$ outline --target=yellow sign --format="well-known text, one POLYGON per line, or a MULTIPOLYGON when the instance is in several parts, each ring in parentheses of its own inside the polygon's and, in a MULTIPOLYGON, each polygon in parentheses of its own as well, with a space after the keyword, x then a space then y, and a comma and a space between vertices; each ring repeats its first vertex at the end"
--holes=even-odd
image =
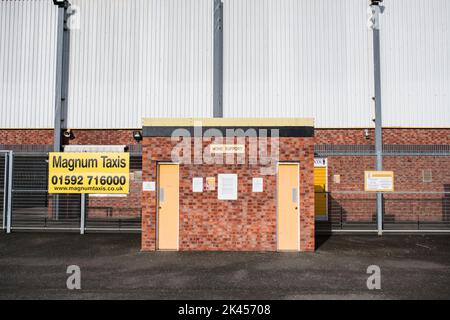
POLYGON ((394 175, 393 171, 365 171, 365 180, 364 187, 365 191, 386 192, 394 192, 394 175))
POLYGON ((71 152, 51 152, 49 155, 49 162, 48 193, 94 193, 125 194, 129 192, 129 153, 118 152, 85 153, 71 152))

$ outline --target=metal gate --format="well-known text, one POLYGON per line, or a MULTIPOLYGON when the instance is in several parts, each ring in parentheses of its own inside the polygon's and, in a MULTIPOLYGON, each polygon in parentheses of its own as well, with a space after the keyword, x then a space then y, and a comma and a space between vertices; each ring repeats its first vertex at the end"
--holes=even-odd
MULTIPOLYGON (((398 191, 400 192, 383 193, 382 220, 383 232, 450 232, 450 192, 446 191, 440 192, 424 192, 398 191)), ((321 232, 330 231, 347 231, 370 232, 377 232, 376 199, 374 193, 362 192, 327 192, 328 200, 328 221, 318 221, 316 224, 316 229, 321 232)))
POLYGON ((0 207, 2 211, 1 212, 0 221, 2 226, 2 230, 4 230, 6 226, 5 224, 6 220, 6 204, 4 200, 5 200, 5 193, 7 189, 5 184, 6 182, 5 176, 6 168, 5 166, 7 162, 5 161, 6 159, 6 154, 4 153, 0 153, 0 207))
POLYGON ((129 232, 141 230, 141 212, 142 168, 142 155, 130 155, 130 188, 128 196, 122 195, 86 194, 85 205, 85 231, 125 231, 129 232))
POLYGON ((0 217, 2 229, 10 232, 11 211, 12 193, 12 152, 0 150, 0 203, 1 213, 0 217))
POLYGON ((47 186, 48 184, 48 156, 45 154, 35 154, 31 153, 27 154, 14 155, 13 168, 12 213, 12 219, 11 226, 12 230, 80 230, 80 195, 60 195, 48 194, 47 186))
POLYGON ((141 180, 141 156, 135 154, 130 157, 130 193, 122 196, 112 195, 48 194, 48 152, 24 152, 0 151, 0 203, 2 210, 1 220, 2 228, 6 230, 75 231, 82 233, 86 231, 125 232, 139 232, 141 228, 141 213, 140 198, 142 181, 141 180))
MULTIPOLYGON (((382 232, 450 232, 450 145, 383 145, 383 166, 385 170, 393 171, 395 175, 395 192, 382 193, 382 232)), ((322 232, 377 232, 377 214, 376 197, 374 193, 364 191, 364 170, 371 170, 375 162, 374 145, 315 145, 315 154, 320 157, 327 158, 327 177, 331 187, 325 192, 321 191, 317 192, 318 196, 326 193, 328 217, 327 221, 317 221, 316 230, 322 232)))

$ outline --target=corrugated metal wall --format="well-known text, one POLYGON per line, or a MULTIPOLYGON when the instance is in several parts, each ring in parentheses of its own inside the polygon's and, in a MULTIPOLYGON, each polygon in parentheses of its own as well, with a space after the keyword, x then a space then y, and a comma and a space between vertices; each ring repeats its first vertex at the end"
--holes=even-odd
MULTIPOLYGON (((367 28, 367 0, 224 0, 224 117, 315 117, 317 127, 372 127, 373 110, 372 47, 371 33, 367 28)), ((79 29, 71 30, 68 113, 68 126, 72 128, 140 128, 142 117, 212 117, 213 27, 213 0, 71 0, 78 9, 79 29)), ((422 127, 450 127, 450 4, 448 0, 384 0, 386 9, 382 17, 382 101, 384 126, 422 127)), ((53 127, 56 30, 56 9, 50 0, 1 1, 0 6, 0 128, 30 128, 53 127)))
POLYGON ((73 4, 79 7, 80 28, 71 32, 68 114, 68 126, 74 128, 140 128, 142 117, 212 117, 212 20, 212 0, 72 0, 73 4))
POLYGON ((224 81, 224 115, 228 117, 270 117, 274 116, 287 117, 315 117, 317 127, 337 127, 372 126, 372 104, 371 100, 372 76, 370 70, 372 53, 369 49, 369 32, 366 26, 368 1, 364 0, 331 1, 327 0, 301 1, 293 0, 224 0, 224 81))
POLYGON ((53 114, 55 98, 56 50, 56 36, 57 10, 51 1, 44 0, 24 1, 2 1, 0 3, 0 128, 51 128, 53 124, 53 114))
POLYGON ((381 61, 383 122, 383 126, 421 127, 450 127, 450 0, 430 0, 426 1, 414 0, 384 0, 385 9, 381 27, 381 46, 382 52, 381 61))
MULTIPOLYGON (((302 1, 290 0, 224 0, 225 17, 224 38, 225 61, 224 74, 224 114, 229 117, 240 116, 311 116, 315 118, 317 127, 373 127, 373 67, 371 31, 366 27, 368 0, 333 1, 329 0, 302 1)), ((446 0, 386 0, 383 5, 387 8, 382 16, 381 40, 383 126, 420 127, 450 127, 450 2, 446 0)))

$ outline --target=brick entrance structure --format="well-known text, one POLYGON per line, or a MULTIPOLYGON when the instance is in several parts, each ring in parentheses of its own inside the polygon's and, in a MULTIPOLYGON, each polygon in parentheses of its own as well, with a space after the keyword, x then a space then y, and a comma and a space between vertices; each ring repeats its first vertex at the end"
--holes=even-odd
MULTIPOLYGON (((144 122, 142 147, 143 182, 157 182, 157 162, 179 162, 179 250, 277 251, 277 163, 282 162, 299 162, 300 236, 300 251, 314 251, 314 195, 313 178, 314 156, 314 131, 312 119, 201 119, 195 122, 189 119, 153 119, 144 122), (218 163, 221 155, 216 154, 215 162, 211 164, 207 154, 211 143, 218 143, 216 138, 207 137, 212 131, 215 137, 220 133, 227 136, 227 130, 236 134, 234 138, 223 139, 220 143, 245 146, 245 154, 222 154, 224 163, 218 163), (233 173, 238 175, 238 193, 237 200, 219 200, 217 186, 218 174, 233 173), (192 182, 193 177, 209 178, 214 177, 216 182, 215 190, 209 190, 204 186, 203 192, 193 193, 192 182), (263 192, 252 192, 252 182, 254 177, 261 177, 263 181, 263 192), (252 132, 256 132, 256 136, 249 137, 252 132), (181 144, 185 148, 179 153, 181 144), (256 158, 254 151, 256 145, 257 149, 256 158)), ((157 188, 152 191, 143 191, 142 202, 142 250, 148 251, 157 250, 157 188)))

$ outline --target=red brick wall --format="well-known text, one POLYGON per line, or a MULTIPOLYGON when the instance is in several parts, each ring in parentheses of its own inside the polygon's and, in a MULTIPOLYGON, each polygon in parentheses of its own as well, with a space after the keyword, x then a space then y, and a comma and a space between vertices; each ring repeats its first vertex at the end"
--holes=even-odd
POLYGON ((63 143, 74 144, 86 144, 117 145, 128 145, 137 144, 136 140, 133 137, 133 131, 136 130, 128 129, 119 129, 97 130, 75 129, 71 131, 73 135, 73 139, 68 140, 66 139, 63 143))
MULTIPOLYGON (((76 129, 71 131, 73 134, 74 138, 70 140, 66 138, 62 139, 64 144, 109 144, 126 145, 137 144, 133 137, 133 129, 120 129, 94 130, 76 129)), ((21 144, 25 144, 34 145, 39 144, 53 144, 53 130, 49 129, 0 129, 0 144, 10 145, 21 144)))
POLYGON ((25 144, 29 144, 33 145, 40 144, 53 144, 53 130, 37 129, 31 129, 27 130, 23 129, 0 129, 0 144, 6 145, 25 144))
MULTIPOLYGON (((450 156, 384 156, 383 161, 383 169, 394 171, 395 194, 385 194, 384 200, 385 214, 385 222, 406 221, 444 221, 450 218, 450 197, 442 192, 450 192, 450 156), (431 169, 432 175, 432 182, 423 182, 422 170, 431 169), (410 192, 423 192, 422 194, 410 192)), ((329 213, 332 219, 339 220, 341 213, 345 221, 374 221, 375 207, 375 196, 368 193, 356 193, 364 191, 364 170, 375 170, 375 157, 361 156, 334 156, 328 158, 328 191, 331 192, 329 202, 329 213), (340 183, 335 183, 333 175, 340 175, 340 183), (355 192, 349 194, 339 193, 343 191, 355 192)))
MULTIPOLYGON (((385 157, 385 168, 395 170, 396 174, 396 190, 440 191, 449 186, 450 181, 448 174, 448 157, 385 157), (421 183, 422 169, 432 168, 433 178, 433 183, 421 183)), ((329 191, 336 191, 343 190, 360 191, 363 187, 363 170, 374 169, 374 158, 368 157, 329 157, 329 191), (334 186, 333 177, 334 172, 341 175, 341 184, 334 186)), ((388 144, 450 144, 450 129, 409 129, 387 128, 383 130, 383 143, 388 144)), ((64 143, 77 144, 137 144, 132 135, 133 129, 115 130, 77 130, 73 130, 74 138, 64 143)), ((364 129, 315 129, 315 144, 374 144, 374 129, 369 129, 368 139, 364 134, 364 129)), ((28 130, 20 129, 0 129, 0 144, 53 144, 53 130, 43 129, 32 129, 28 130)), ((344 195, 340 195, 341 199, 335 206, 347 209, 349 219, 359 219, 361 215, 370 220, 371 216, 366 213, 372 211, 372 199, 343 200, 344 195)), ((416 206, 407 212, 428 211, 419 209, 431 201, 422 201, 421 206, 416 206)), ((386 205, 395 206, 401 206, 401 200, 386 201, 386 205)), ((98 200, 89 203, 101 206, 111 199, 98 200)), ((444 212, 448 199, 440 202, 440 212, 444 212)), ((400 214, 396 208, 396 216, 400 219, 400 214)), ((131 202, 137 201, 133 195, 131 202)), ((437 199, 434 206, 439 206, 437 199)), ((402 206, 406 208, 406 200, 402 206)), ((357 197, 371 197, 366 195, 357 197)), ((110 200, 114 202, 122 200, 110 200)), ((337 198, 338 194, 332 196, 337 198)), ((141 193, 137 193, 138 198, 141 193)))
MULTIPOLYGON (((432 144, 450 144, 450 129, 413 129, 385 128, 383 131, 383 144, 421 144, 425 145, 432 144)), ((357 144, 361 145, 374 144, 374 129, 368 129, 368 137, 365 136, 365 129, 315 129, 315 136, 316 144, 331 144, 338 145, 342 144, 347 145, 357 144)))
MULTIPOLYGON (((88 213, 89 217, 104 218, 138 218, 141 214, 141 188, 142 186, 141 179, 134 180, 130 178, 130 193, 124 197, 89 197, 88 204, 90 208, 88 213), (107 216, 107 208, 111 208, 109 212, 112 216, 107 216)), ((128 145, 137 143, 133 138, 132 134, 133 130, 72 130, 74 138, 69 140, 65 138, 63 144, 121 144, 128 145)), ((53 130, 45 129, 33 129, 29 130, 19 129, 0 129, 0 144, 11 145, 21 144, 26 145, 49 145, 53 144, 53 130)), ((129 170, 133 173, 141 168, 129 170)), ((51 214, 51 203, 50 201, 49 209, 51 214)))
MULTIPOLYGON (((356 193, 348 194, 338 193, 342 191, 362 192, 364 188, 364 170, 375 170, 375 157, 345 156, 345 157, 328 157, 328 189, 331 193, 329 201, 329 215, 337 221, 342 213, 344 221, 374 221, 375 207, 375 195, 356 193), (334 183, 333 175, 340 174, 340 184, 334 183)), ((385 156, 383 163, 384 170, 393 170, 395 174, 395 191, 400 192, 404 191, 437 192, 450 191, 450 157, 385 156), (433 178, 431 183, 422 183, 422 173, 423 169, 431 169, 433 178)), ((385 222, 404 221, 442 221, 450 217, 450 199, 443 194, 397 194, 385 195, 385 222)), ((450 129, 411 129, 387 128, 383 131, 383 144, 411 144, 422 145, 439 144, 450 145, 450 129)), ((364 129, 315 129, 315 136, 316 144, 351 145, 374 145, 374 130, 369 128, 367 139, 364 129)))
POLYGON ((129 193, 127 195, 118 197, 99 197, 89 196, 88 201, 89 213, 89 217, 104 218, 119 218, 123 219, 132 218, 139 218, 141 215, 141 203, 142 181, 132 177, 136 171, 131 169, 129 193))
MULTIPOLYGON (((276 175, 263 176, 258 165, 196 165, 180 164, 180 250, 211 250, 276 251, 276 175), (197 176, 205 177, 214 176, 217 183, 217 173, 238 173, 238 201, 222 201, 217 199, 217 184, 216 191, 205 191, 201 193, 192 193, 191 189, 192 177, 197 176), (252 176, 261 176, 264 180, 264 193, 251 193, 252 176)), ((300 206, 301 242, 300 246, 302 251, 314 251, 314 191, 312 182, 313 174, 313 138, 280 138, 280 161, 300 161, 300 206)), ((156 181, 156 161, 170 161, 173 144, 169 138, 144 138, 143 145, 143 180, 150 181, 156 181)), ((143 192, 142 201, 143 216, 142 221, 142 250, 156 250, 156 192, 143 192)))
MULTIPOLYGON (((386 144, 450 144, 450 129, 409 129, 387 128, 383 130, 383 142, 386 144)), ((100 130, 73 129, 74 138, 68 141, 69 144, 136 144, 136 141, 132 138, 133 129, 116 129, 100 130)), ((369 137, 367 139, 364 134, 364 129, 315 129, 315 138, 316 144, 374 144, 374 129, 369 129, 369 137)), ((53 144, 53 130, 43 129, 0 129, 0 144, 53 144)))

